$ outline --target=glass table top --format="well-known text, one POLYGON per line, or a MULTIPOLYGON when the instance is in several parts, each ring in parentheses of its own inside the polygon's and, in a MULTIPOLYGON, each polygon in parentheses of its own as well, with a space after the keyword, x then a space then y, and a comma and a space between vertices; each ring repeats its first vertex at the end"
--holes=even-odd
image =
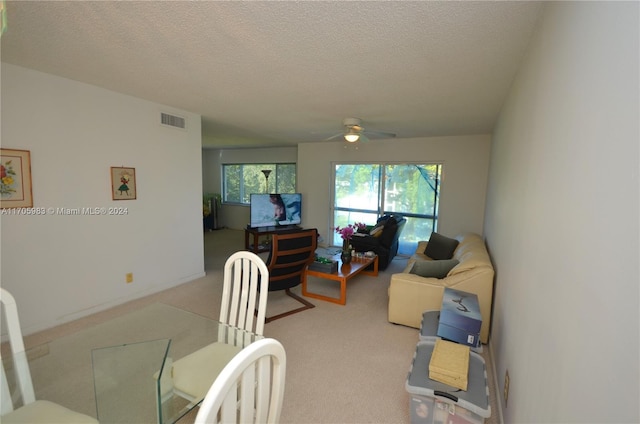
POLYGON ((174 423, 202 400, 198 399, 190 402, 174 394, 172 372, 173 364, 211 344, 221 344, 237 351, 261 337, 254 334, 184 310, 160 303, 156 303, 66 336, 32 348, 27 353, 37 399, 45 399, 53 401, 76 411, 97 417, 101 424, 116 423, 174 423))
MULTIPOLYGON (((189 329, 187 337, 201 340, 203 345, 186 357, 190 358, 203 354, 208 365, 219 363, 215 368, 201 371, 207 375, 211 375, 211 381, 202 385, 197 396, 189 399, 180 394, 183 384, 176 373, 185 367, 178 368, 178 364, 185 364, 178 359, 174 368, 173 348, 173 339, 161 339, 94 349, 92 355, 97 415, 100 423, 148 423, 157 422, 161 424, 174 423, 202 401, 214 378, 235 354, 261 336, 212 320, 202 321, 200 328, 189 329)), ((184 334, 175 341, 185 344, 184 334)))

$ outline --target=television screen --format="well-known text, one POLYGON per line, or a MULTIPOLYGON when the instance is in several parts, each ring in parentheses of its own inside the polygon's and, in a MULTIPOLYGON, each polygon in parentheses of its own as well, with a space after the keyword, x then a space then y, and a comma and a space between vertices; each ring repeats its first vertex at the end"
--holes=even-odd
POLYGON ((253 228, 269 226, 294 225, 299 225, 301 222, 301 193, 293 194, 250 194, 250 226, 253 228))

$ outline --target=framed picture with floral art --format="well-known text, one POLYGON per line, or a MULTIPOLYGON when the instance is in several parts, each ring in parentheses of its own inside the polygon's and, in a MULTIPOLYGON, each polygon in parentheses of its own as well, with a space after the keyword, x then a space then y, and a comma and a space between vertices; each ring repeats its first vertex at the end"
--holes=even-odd
POLYGON ((6 149, 2 148, 0 151, 0 208, 29 208, 33 207, 30 155, 30 151, 26 150, 6 149))
POLYGON ((112 200, 135 200, 137 193, 136 187, 135 168, 127 167, 111 167, 111 174, 112 196, 112 200))

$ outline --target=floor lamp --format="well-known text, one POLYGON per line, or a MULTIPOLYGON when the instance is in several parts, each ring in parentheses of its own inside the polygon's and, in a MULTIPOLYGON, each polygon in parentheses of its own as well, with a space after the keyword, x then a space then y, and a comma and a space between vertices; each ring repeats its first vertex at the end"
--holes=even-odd
POLYGON ((267 169, 260 171, 264 174, 266 182, 265 185, 265 193, 268 193, 269 191, 268 186, 268 182, 269 176, 272 171, 267 169))

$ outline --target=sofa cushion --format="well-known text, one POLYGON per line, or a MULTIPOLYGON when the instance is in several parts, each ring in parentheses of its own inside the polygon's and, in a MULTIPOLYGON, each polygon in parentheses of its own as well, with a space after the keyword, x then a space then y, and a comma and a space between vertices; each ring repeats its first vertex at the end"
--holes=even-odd
POLYGON ((451 259, 455 250, 459 243, 459 241, 455 239, 449 238, 435 232, 432 232, 428 243, 424 252, 427 256, 435 260, 440 260, 451 259))
POLYGON ((448 260, 418 261, 415 261, 410 273, 429 278, 429 277, 441 279, 446 277, 450 270, 460 263, 455 259, 450 259, 448 260))

